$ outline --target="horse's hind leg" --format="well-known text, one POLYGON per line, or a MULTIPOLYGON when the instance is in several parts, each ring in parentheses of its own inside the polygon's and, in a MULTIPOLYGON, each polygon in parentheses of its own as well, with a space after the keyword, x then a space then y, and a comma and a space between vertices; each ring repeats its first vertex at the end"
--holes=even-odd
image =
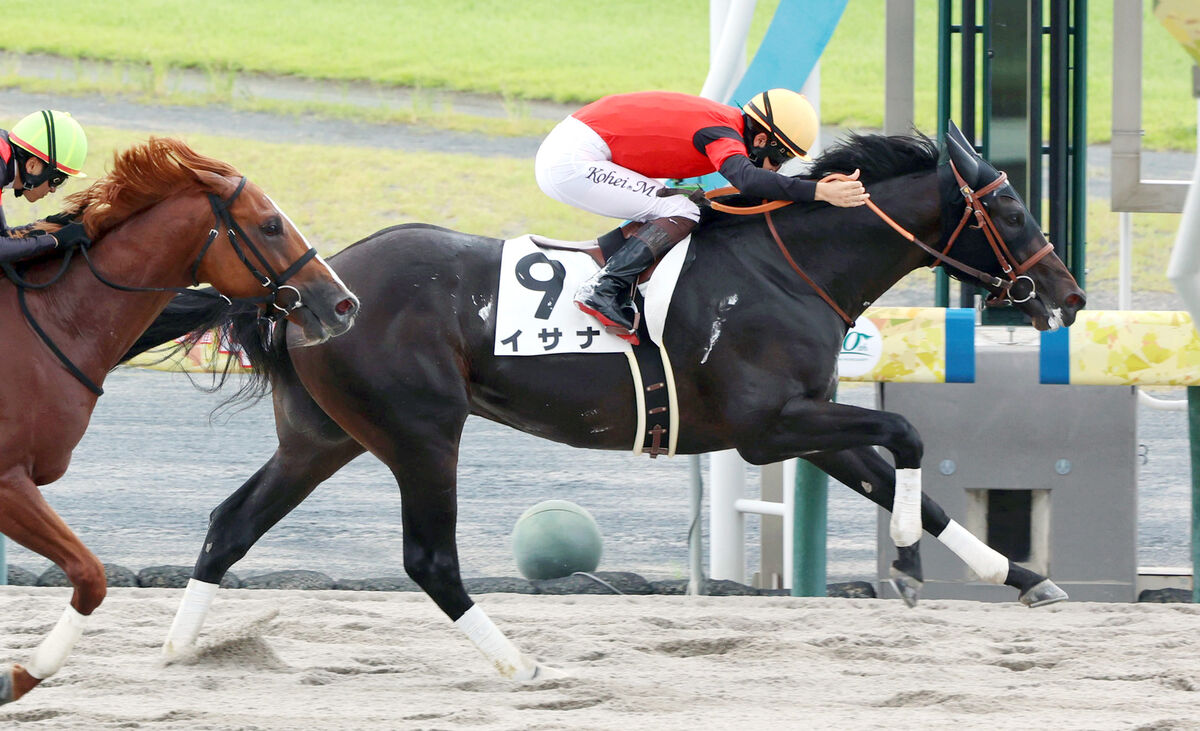
MULTIPOLYGON (((401 492, 405 570, 505 678, 521 680, 532 678, 539 672, 538 664, 521 653, 501 632, 481 608, 473 603, 462 584, 456 543, 458 451, 462 428, 469 412, 465 385, 452 370, 439 374, 442 378, 429 378, 430 374, 403 372, 411 363, 399 362, 390 380, 395 383, 422 382, 422 389, 407 390, 395 389, 359 393, 340 390, 326 393, 327 381, 313 378, 315 399, 353 436, 391 469, 401 492)), ((453 362, 449 354, 440 361, 429 358, 429 362, 453 362)))
MULTIPOLYGON (((267 531, 311 494, 316 487, 355 457, 365 450, 324 415, 315 428, 293 429, 288 414, 276 409, 280 444, 272 458, 211 513, 208 533, 162 651, 169 657, 194 644, 221 580, 232 565, 242 558, 267 531)), ((313 418, 308 418, 307 424, 313 427, 313 418)))
POLYGON ((42 681, 59 670, 84 630, 90 615, 102 602, 106 594, 106 578, 103 566, 45 501, 39 489, 23 471, 14 471, 0 477, 0 532, 29 549, 51 560, 65 572, 75 590, 70 602, 54 627, 36 649, 26 666, 14 664, 10 671, 0 671, 0 704, 18 699, 42 681))
POLYGON ((475 645, 488 661, 503 677, 516 680, 527 680, 539 674, 539 666, 507 639, 479 605, 473 603, 462 584, 455 536, 457 515, 456 482, 458 434, 450 442, 431 431, 419 438, 405 441, 408 447, 402 458, 384 457, 391 467, 401 489, 405 570, 475 645))
MULTIPOLYGON (((1042 606, 1067 599, 1067 594, 1046 577, 1018 565, 988 546, 947 515, 933 499, 923 493, 921 503, 921 516, 923 528, 952 550, 984 581, 1012 586, 1020 591, 1020 601, 1030 607, 1042 606)), ((806 458, 824 471, 882 507, 891 510, 894 503, 895 471, 873 448, 866 447, 812 455, 806 458)), ((898 592, 909 606, 915 605, 922 578, 918 541, 910 545, 898 548, 898 559, 892 564, 892 578, 898 592)))

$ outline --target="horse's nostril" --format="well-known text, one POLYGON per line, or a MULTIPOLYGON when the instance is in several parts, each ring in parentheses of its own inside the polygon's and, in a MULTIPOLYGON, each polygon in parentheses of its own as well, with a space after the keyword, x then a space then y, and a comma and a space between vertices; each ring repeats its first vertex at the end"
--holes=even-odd
POLYGON ((352 314, 357 310, 358 306, 356 302, 351 298, 346 298, 341 301, 334 307, 338 315, 345 316, 352 314))
POLYGON ((1079 294, 1071 294, 1065 300, 1065 304, 1070 307, 1076 309, 1082 309, 1086 304, 1085 298, 1079 294))

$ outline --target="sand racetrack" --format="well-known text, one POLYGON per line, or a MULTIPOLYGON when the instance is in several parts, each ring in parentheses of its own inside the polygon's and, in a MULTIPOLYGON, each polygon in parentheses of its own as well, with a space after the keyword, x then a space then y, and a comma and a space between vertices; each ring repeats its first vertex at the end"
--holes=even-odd
MULTIPOLYGON (((181 594, 180 590, 113 588, 62 671, 20 701, 0 709, 0 726, 21 728, 270 729, 759 729, 763 728, 1200 729, 1200 606, 1067 603, 1031 611, 1019 605, 930 600, 909 611, 897 601, 761 597, 581 596, 482 595, 476 599, 520 647, 556 670, 557 676, 518 684, 500 679, 424 594, 382 592, 221 590, 193 659, 165 666, 157 654, 181 594)), ((1 660, 24 660, 60 614, 70 590, 57 588, 0 587, 1 660)))

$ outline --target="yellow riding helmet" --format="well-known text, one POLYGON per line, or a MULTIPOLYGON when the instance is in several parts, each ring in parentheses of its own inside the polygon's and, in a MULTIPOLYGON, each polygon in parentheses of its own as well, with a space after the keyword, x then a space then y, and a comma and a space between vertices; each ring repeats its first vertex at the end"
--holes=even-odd
POLYGON ((778 88, 759 93, 743 106, 743 112, 761 125, 782 145, 794 155, 808 161, 808 152, 817 136, 819 122, 814 108, 804 95, 787 89, 778 88))
POLYGON ((9 133, 9 138, 12 143, 45 162, 50 163, 59 171, 73 177, 88 177, 81 171, 87 155, 87 139, 82 127, 69 113, 53 110, 43 110, 29 115, 20 120, 9 133))

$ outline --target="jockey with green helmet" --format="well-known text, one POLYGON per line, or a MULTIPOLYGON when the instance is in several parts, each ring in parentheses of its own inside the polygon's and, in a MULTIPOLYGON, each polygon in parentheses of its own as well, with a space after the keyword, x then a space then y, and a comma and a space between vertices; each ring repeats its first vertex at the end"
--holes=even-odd
MULTIPOLYGON (((10 187, 16 196, 34 202, 60 188, 68 177, 87 177, 81 170, 87 155, 87 140, 83 129, 72 116, 62 111, 44 110, 25 116, 9 131, 0 130, 0 191, 10 187)), ((16 238, 8 236, 9 230, 0 206, 0 262, 10 262, 30 258, 88 241, 82 224, 73 222, 52 233, 16 238)))
POLYGON ((644 223, 607 261, 604 267, 577 291, 574 304, 619 336, 637 345, 638 314, 631 295, 637 277, 691 231, 701 216, 698 205, 684 195, 663 195, 665 186, 661 179, 683 179, 719 172, 745 195, 773 200, 822 201, 842 208, 864 204, 868 196, 855 173, 850 180, 820 182, 782 175, 775 171, 790 158, 806 159, 819 129, 816 111, 803 95, 787 89, 773 89, 757 94, 741 109, 692 95, 673 92, 651 91, 608 96, 584 107, 562 121, 541 144, 535 162, 536 179, 542 190, 552 198, 597 214, 644 223))

